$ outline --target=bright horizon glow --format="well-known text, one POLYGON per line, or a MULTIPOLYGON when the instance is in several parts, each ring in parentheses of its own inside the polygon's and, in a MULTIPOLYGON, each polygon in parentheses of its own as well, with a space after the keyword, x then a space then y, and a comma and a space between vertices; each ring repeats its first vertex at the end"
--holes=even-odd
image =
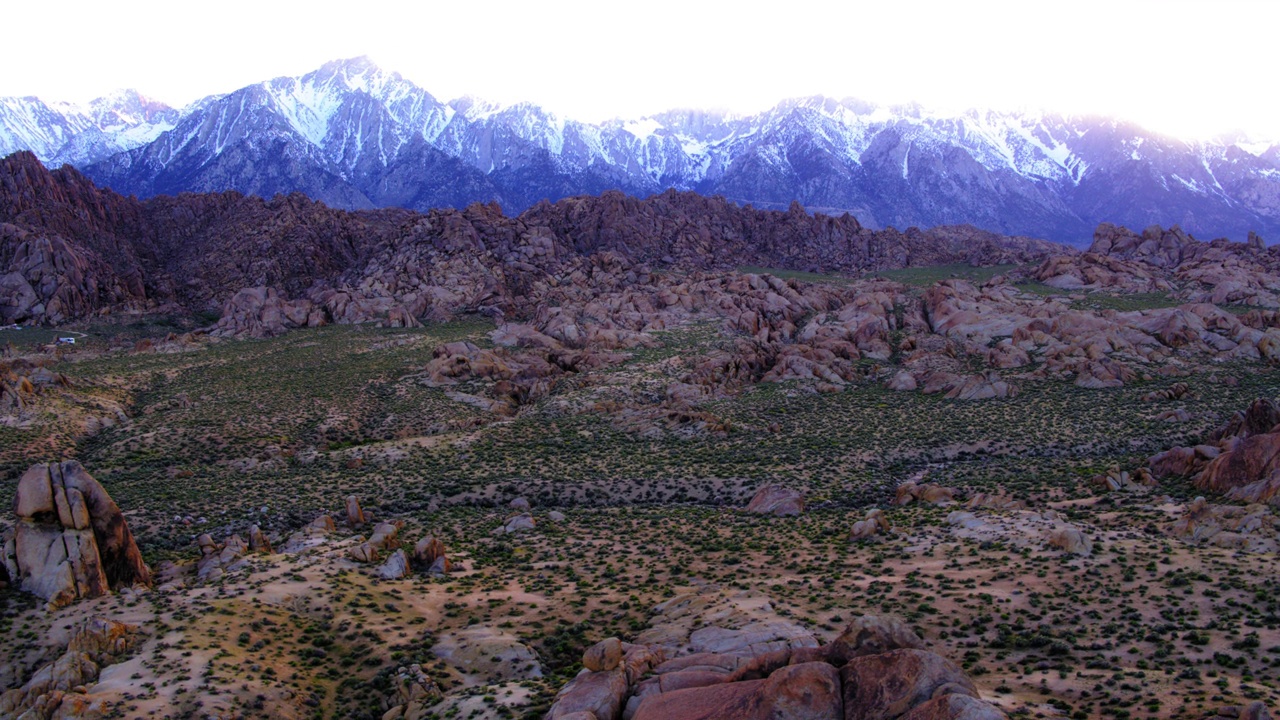
POLYGON ((1188 139, 1204 139, 1239 130, 1256 140, 1280 140, 1280 95, 1271 88, 1273 30, 1280 25, 1280 4, 1264 0, 1176 0, 916 2, 845 2, 838 6, 805 0, 753 8, 692 0, 663 0, 627 5, 568 0, 485 3, 482 10, 457 2, 312 2, 288 8, 284 2, 231 0, 213 5, 134 0, 106 3, 74 0, 62 3, 17 3, 6 9, 7 41, 0 44, 0 96, 35 95, 46 101, 84 102, 126 87, 178 107, 210 94, 226 93, 273 77, 302 75, 332 60, 366 55, 445 101, 467 94, 505 104, 529 100, 567 118, 591 122, 648 115, 674 108, 721 109, 737 113, 760 112, 787 98, 814 95, 896 104, 915 102, 934 111, 1038 109, 1070 115, 1097 114, 1132 121, 1154 131, 1188 139))

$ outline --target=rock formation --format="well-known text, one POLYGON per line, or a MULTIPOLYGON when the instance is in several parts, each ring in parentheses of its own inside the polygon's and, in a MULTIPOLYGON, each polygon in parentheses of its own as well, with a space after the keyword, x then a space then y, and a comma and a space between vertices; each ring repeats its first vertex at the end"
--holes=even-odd
POLYGON ((1248 503, 1280 503, 1280 404, 1265 398, 1254 401, 1247 410, 1238 412, 1206 438, 1209 444, 1171 449, 1151 457, 1148 462, 1153 476, 1160 477, 1176 475, 1191 476, 1194 484, 1201 489, 1222 494, 1228 499, 1248 503))
POLYGON ((131 651, 136 640, 137 627, 94 615, 74 628, 69 644, 61 657, 40 669, 22 686, 0 694, 0 716, 35 720, 101 717, 105 708, 85 691, 97 680, 102 667, 120 660, 131 651))
POLYGON ((560 691, 547 716, 552 720, 600 718, 639 720, 687 720, 715 718, 793 718, 839 720, 847 718, 940 717, 1004 718, 1004 713, 979 699, 974 685, 960 669, 946 659, 923 649, 922 639, 897 619, 866 616, 855 620, 840 637, 822 646, 809 634, 772 615, 772 609, 748 596, 728 596, 708 587, 699 592, 679 596, 656 607, 651 626, 631 644, 608 638, 586 650, 583 670, 560 691))
POLYGON ((537 205, 516 219, 505 217, 495 206, 473 205, 464 210, 343 212, 295 194, 266 199, 230 193, 158 197, 143 202, 98 188, 71 167, 47 171, 31 153, 15 153, 0 161, 0 322, 59 323, 101 312, 151 308, 175 302, 193 311, 222 309, 215 334, 262 337, 293 328, 335 323, 378 322, 388 326, 414 326, 421 318, 441 318, 462 308, 531 315, 539 304, 534 287, 554 276, 569 276, 592 256, 623 255, 630 264, 666 262, 689 268, 726 268, 754 265, 848 272, 954 262, 985 264, 1039 260, 1065 247, 1025 238, 1008 238, 962 226, 907 232, 869 230, 847 215, 840 218, 742 208, 721 199, 671 191, 642 201, 616 192, 537 205), (386 284, 382 274, 394 266, 399 278, 386 284))
POLYGON ((377 561, 381 551, 397 549, 400 544, 399 537, 399 531, 402 525, 402 520, 395 523, 381 522, 376 525, 372 534, 363 542, 351 548, 349 552, 350 557, 358 562, 369 563, 377 561))
POLYGON ((136 585, 150 585, 151 577, 121 511, 102 486, 75 460, 58 464, 34 465, 19 479, 14 502, 14 513, 17 519, 13 538, 5 544, 4 559, 9 576, 25 590, 46 599, 53 606, 66 605, 78 599, 104 595, 114 589, 136 585))
POLYGON ((803 494, 796 490, 787 488, 777 485, 767 485, 760 488, 754 495, 746 508, 746 512, 779 516, 797 516, 803 514, 805 502, 803 494))
POLYGON ((878 534, 891 532, 892 526, 881 510, 877 509, 871 509, 864 518, 854 523, 851 528, 849 535, 849 541, 865 540, 878 534))
POLYGON ((414 568, 432 575, 443 575, 453 570, 454 566, 447 556, 445 547, 442 541, 432 536, 425 536, 415 543, 410 562, 414 568))
POLYGON ((934 483, 918 484, 912 481, 907 481, 898 486, 895 495, 895 505, 906 505, 916 501, 934 505, 943 505, 956 501, 956 491, 951 488, 947 488, 934 483))

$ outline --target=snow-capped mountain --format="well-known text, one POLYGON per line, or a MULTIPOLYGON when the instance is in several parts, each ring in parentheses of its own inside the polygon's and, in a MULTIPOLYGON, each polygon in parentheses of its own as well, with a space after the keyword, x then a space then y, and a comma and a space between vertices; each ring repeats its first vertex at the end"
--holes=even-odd
POLYGON ((444 103, 397 74, 361 58, 333 62, 298 78, 279 78, 199 101, 179 112, 118 96, 81 109, 47 105, 32 98, 0 100, 0 152, 29 148, 48 164, 72 161, 98 182, 137 195, 231 189, 263 195, 299 191, 343 208, 402 206, 420 209, 495 200, 509 210, 523 210, 539 200, 616 189, 643 196, 670 188, 694 190, 764 207, 786 207, 793 201, 829 212, 850 211, 870 227, 971 223, 989 230, 1081 243, 1101 220, 1136 226, 1178 223, 1197 236, 1242 238, 1250 229, 1275 236, 1280 229, 1280 147, 1233 138, 1211 143, 1189 143, 1161 136, 1113 119, 983 111, 938 115, 915 105, 890 107, 819 97, 786 100, 768 111, 747 117, 682 109, 640 119, 591 124, 565 119, 532 104, 501 106, 468 96, 444 103))
POLYGON ((67 163, 78 165, 88 164, 113 154, 150 143, 164 132, 173 128, 180 115, 178 111, 164 104, 144 97, 134 90, 123 90, 94 100, 85 106, 62 103, 47 104, 36 97, 0 98, 0 155, 7 155, 20 150, 30 150, 52 167, 67 163))

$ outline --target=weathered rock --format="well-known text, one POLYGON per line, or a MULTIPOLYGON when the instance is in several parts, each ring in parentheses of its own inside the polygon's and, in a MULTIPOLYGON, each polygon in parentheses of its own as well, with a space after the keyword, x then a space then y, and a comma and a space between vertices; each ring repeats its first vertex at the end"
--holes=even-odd
POLYGON ((442 697, 441 691, 432 679, 424 673, 418 663, 405 667, 398 668, 395 680, 395 694, 392 707, 383 716, 383 720, 424 720, 428 715, 428 709, 438 703, 442 697))
POLYGON ((633 720, 710 720, 714 718, 732 718, 746 720, 842 720, 845 716, 840 674, 835 668, 825 662, 810 662, 783 667, 772 673, 767 679, 746 681, 677 690, 647 697, 639 705, 633 720))
POLYGON ((9 690, 0 695, 0 716, 35 720, 39 718, 72 718, 93 700, 84 690, 97 680, 101 667, 119 660, 133 648, 138 627, 95 616, 80 623, 74 630, 66 651, 56 660, 40 669, 21 687, 9 690))
POLYGON ((998 708, 977 698, 957 693, 948 693, 917 706, 901 716, 901 720, 1007 720, 1007 715, 998 708))
POLYGON ((250 525, 247 532, 248 536, 248 543, 250 551, 268 554, 273 552, 272 546, 269 540, 258 525, 250 525))
POLYGON ((508 534, 534 529, 536 524, 531 514, 527 513, 522 513, 510 517, 505 520, 502 528, 502 532, 508 534))
POLYGON ((518 497, 510 501, 508 505, 511 509, 521 512, 531 512, 531 506, 528 500, 522 497, 518 497))
POLYGON ((406 554, 403 549, 397 549, 377 571, 380 578, 391 580, 403 578, 409 574, 409 562, 406 554))
POLYGON ((1067 525, 1061 525, 1049 531, 1046 535, 1046 540, 1049 545, 1062 550, 1067 553, 1086 556, 1090 555, 1092 551, 1092 542, 1088 536, 1078 528, 1067 525))
POLYGON ((432 536, 425 536, 415 544, 410 564, 415 568, 425 571, 431 574, 443 574, 449 572, 452 568, 452 563, 448 560, 445 547, 442 541, 432 536))
POLYGON ((557 696, 556 700, 547 716, 548 720, 563 720, 584 713, 602 720, 616 720, 620 717, 629 692, 629 686, 625 671, 619 668, 607 671, 594 672, 584 668, 557 696))
POLYGON ((853 658, 840 672, 843 683, 845 720, 887 720, 901 716, 915 707, 931 700, 939 688, 950 687, 951 691, 976 697, 977 691, 973 684, 954 663, 936 654, 917 649, 899 649, 884 653, 853 658))
POLYGON ((899 371, 885 384, 889 390, 901 392, 906 391, 913 391, 917 389, 918 385, 915 377, 908 372, 904 371, 899 371))
POLYGON ((592 672, 599 672, 613 670, 621 664, 623 655, 622 643, 616 638, 608 638, 597 643, 586 650, 583 657, 583 666, 592 672))
POLYGON ((486 682, 498 680, 516 680, 542 677, 542 670, 537 653, 508 633, 487 626, 473 626, 463 629, 440 634, 431 650, 436 656, 464 674, 486 682))
POLYGON ((355 528, 363 526, 367 519, 365 514, 361 508, 357 497, 353 495, 345 498, 345 507, 347 523, 350 527, 355 528))
POLYGON ((227 573, 244 567, 243 557, 249 552, 249 545, 237 535, 229 536, 223 544, 218 544, 207 534, 202 534, 197 540, 202 556, 197 562, 197 579, 208 582, 217 580, 227 573))
POLYGON ((1198 488, 1225 494, 1228 498, 1248 503, 1267 503, 1280 498, 1280 432, 1270 433, 1249 436, 1232 443, 1231 448, 1209 462, 1204 471, 1193 480, 1198 488))
POLYGON ((895 499, 895 505, 905 505, 915 501, 937 505, 947 504, 955 501, 956 491, 933 483, 918 484, 912 481, 902 482, 896 490, 895 499))
POLYGON ((306 526, 289 537, 281 551, 285 553, 298 553, 318 546, 326 542, 328 536, 336 531, 336 525, 331 517, 326 514, 318 517, 306 526))
POLYGON ((892 531, 892 526, 881 510, 872 508, 863 519, 854 523, 849 534, 849 541, 863 540, 874 536, 882 532, 887 533, 892 531))
POLYGON ((842 666, 854 657, 873 655, 900 649, 920 649, 924 647, 924 642, 912 629, 899 619, 891 616, 864 615, 852 621, 840 636, 822 649, 827 653, 828 661, 838 666, 842 666))
POLYGON ((373 532, 366 541, 351 548, 348 553, 350 557, 358 562, 370 563, 378 560, 381 551, 392 550, 399 547, 400 543, 398 537, 401 521, 395 523, 382 522, 376 525, 373 532))
POLYGON ((14 501, 14 513, 17 517, 13 538, 5 543, 4 560, 8 574, 23 589, 48 600, 51 606, 62 606, 81 598, 100 596, 120 587, 151 584, 151 574, 143 560, 122 513, 103 487, 87 473, 77 461, 33 466, 19 479, 14 501))
POLYGON ((746 508, 747 512, 780 516, 798 516, 804 512, 804 495, 798 491, 777 485, 767 485, 760 488, 754 495, 746 508))

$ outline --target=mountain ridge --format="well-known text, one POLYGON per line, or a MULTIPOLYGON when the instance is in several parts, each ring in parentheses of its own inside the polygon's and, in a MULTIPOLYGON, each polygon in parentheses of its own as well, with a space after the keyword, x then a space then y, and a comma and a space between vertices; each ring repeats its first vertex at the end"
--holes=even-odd
POLYGON ((1098 222, 1111 221, 1137 227, 1178 224, 1203 236, 1273 235, 1280 227, 1280 144, 1264 149, 1244 141, 1191 143, 1145 131, 1134 124, 1108 118, 974 110, 949 115, 932 113, 918 105, 880 106, 854 99, 794 97, 753 116, 683 109, 593 124, 564 118, 531 103, 502 106, 466 96, 445 102, 364 57, 331 62, 303 76, 276 78, 197 101, 185 109, 117 131, 124 140, 107 140, 101 124, 48 120, 48 137, 4 130, 15 124, 10 99, 0 100, 0 154, 28 148, 51 165, 75 155, 74 164, 99 183, 139 196, 232 189, 262 196, 299 191, 332 205, 352 209, 399 205, 418 210, 495 201, 517 213, 545 200, 616 190, 641 197, 675 188, 781 208, 798 199, 804 206, 848 210, 870 227, 971 223, 989 230, 1084 244, 1098 222))
POLYGON ((482 312, 521 317, 537 310, 540 292, 589 277, 597 265, 688 272, 729 270, 749 265, 827 272, 863 273, 918 265, 1028 263, 1068 250, 1064 246, 1024 237, 1006 237, 965 226, 899 231, 866 229, 852 216, 809 215, 796 203, 786 213, 739 207, 721 198, 671 190, 642 200, 616 191, 539 203, 519 216, 505 216, 496 204, 471 204, 462 210, 436 209, 424 214, 399 208, 354 211, 336 210, 299 192, 263 199, 232 191, 159 196, 142 201, 99 186, 71 166, 49 171, 28 151, 0 159, 0 322, 58 324, 99 314, 220 311, 242 289, 269 288, 287 300, 305 298, 329 308, 326 322, 352 322, 446 318, 458 312, 482 312))

